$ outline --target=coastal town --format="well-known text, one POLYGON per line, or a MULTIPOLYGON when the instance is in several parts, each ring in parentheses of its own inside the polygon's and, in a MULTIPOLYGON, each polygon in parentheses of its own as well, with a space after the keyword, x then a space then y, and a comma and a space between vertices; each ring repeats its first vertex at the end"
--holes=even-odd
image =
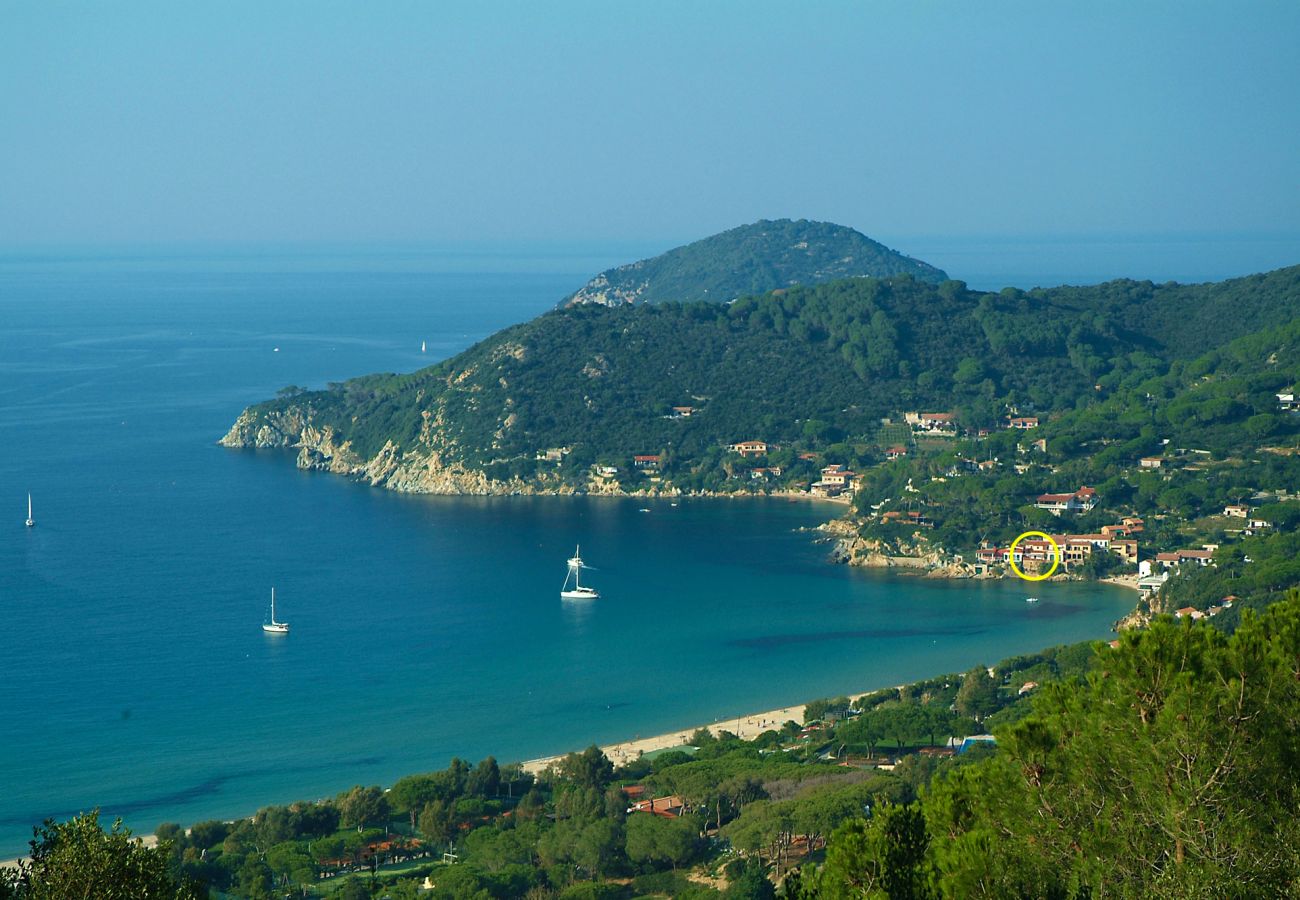
MULTIPOLYGON (((1025 494, 1016 502, 1061 522, 1083 519, 1092 527, 1083 531, 1024 520, 1027 536, 1015 542, 985 539, 951 550, 930 538, 945 518, 945 504, 925 489, 970 476, 1006 477, 1031 483, 1050 481, 1062 468, 1054 464, 1042 432, 1047 420, 1008 406, 1000 429, 1006 436, 994 442, 996 429, 963 427, 956 412, 909 410, 882 423, 875 448, 858 446, 852 460, 836 461, 825 458, 846 455, 750 437, 727 444, 722 459, 735 490, 829 500, 849 505, 851 512, 827 528, 837 539, 836 558, 858 565, 901 567, 944 577, 1005 577, 1017 569, 1033 577, 1050 570, 1056 578, 1103 577, 1153 598, 1172 577, 1188 567, 1214 567, 1216 553, 1225 543, 1268 532, 1274 525, 1257 511, 1259 506, 1294 499, 1286 491, 1254 492, 1205 515, 1202 540, 1183 528, 1192 543, 1169 545, 1168 516, 1157 509, 1141 511, 1131 503, 1109 503, 1096 487, 1084 484, 1061 490, 1025 494), (870 496, 871 472, 889 472, 906 465, 907 480, 893 496, 870 496), (1148 520, 1153 514, 1163 526, 1159 537, 1151 533, 1148 520), (1112 510, 1113 520, 1097 522, 1095 513, 1112 510), (979 451, 981 446, 995 444, 997 450, 979 451)), ((634 455, 629 472, 611 464, 593 465, 591 487, 601 493, 680 493, 667 469, 665 452, 634 455)), ((1129 478, 1151 477, 1163 482, 1203 470, 1212 462, 1208 450, 1171 448, 1166 441, 1161 453, 1129 458, 1129 478)), ((1297 414, 1294 391, 1276 393, 1278 413, 1297 414)), ((707 413, 707 406, 674 406, 668 416, 679 420, 707 413)), ((1232 606, 1226 598, 1196 611, 1199 617, 1232 606)), ((560 448, 538 456, 558 461, 566 451, 560 448)))

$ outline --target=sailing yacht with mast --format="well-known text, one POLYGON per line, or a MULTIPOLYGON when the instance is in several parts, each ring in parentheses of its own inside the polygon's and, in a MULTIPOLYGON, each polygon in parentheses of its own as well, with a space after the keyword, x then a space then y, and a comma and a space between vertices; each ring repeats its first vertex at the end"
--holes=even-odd
POLYGON ((600 595, 594 588, 581 586, 580 581, 580 571, 586 567, 580 556, 580 547, 576 547, 574 556, 567 561, 568 571, 561 592, 561 599, 598 599, 600 595), (572 579, 573 587, 569 587, 570 579, 572 579))
POLYGON ((271 610, 269 622, 264 622, 262 628, 264 632, 276 634, 285 634, 289 633, 289 624, 284 622, 277 622, 275 618, 275 591, 272 587, 271 594, 271 610))
POLYGON ((28 509, 26 521, 25 520, 26 527, 34 527, 35 523, 32 511, 32 500, 30 492, 28 495, 28 509))

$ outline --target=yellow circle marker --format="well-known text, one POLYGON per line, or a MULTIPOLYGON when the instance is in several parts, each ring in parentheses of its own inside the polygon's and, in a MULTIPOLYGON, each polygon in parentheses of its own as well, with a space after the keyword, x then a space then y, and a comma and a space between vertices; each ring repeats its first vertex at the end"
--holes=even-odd
POLYGON ((1008 552, 1008 561, 1015 574, 1024 580, 1035 582, 1049 578, 1055 571, 1060 564, 1062 555, 1059 547, 1051 536, 1045 533, 1037 531, 1030 531, 1022 534, 1013 541, 1008 552), (1014 559, 1014 553, 1016 545, 1027 537, 1042 537, 1050 543, 1055 551, 1055 559, 1051 567, 1046 573, 1033 576, 1027 575, 1016 566, 1014 559))

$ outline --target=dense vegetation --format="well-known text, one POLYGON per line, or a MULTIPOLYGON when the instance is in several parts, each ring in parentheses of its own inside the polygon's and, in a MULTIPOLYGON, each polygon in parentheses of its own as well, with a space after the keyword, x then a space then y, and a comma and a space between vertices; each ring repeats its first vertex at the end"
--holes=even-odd
MULTIPOLYGON (((721 304, 666 304, 610 309, 588 305, 565 309, 505 330, 452 359, 411 375, 373 375, 253 407, 256 417, 290 408, 309 410, 314 425, 331 427, 366 459, 390 440, 403 451, 430 449, 503 478, 557 470, 535 458, 540 450, 571 448, 558 472, 581 486, 591 463, 628 463, 634 454, 663 454, 663 478, 683 488, 718 487, 736 472, 727 445, 756 438, 794 449, 860 448, 859 462, 878 460, 881 419, 908 409, 953 410, 965 428, 1000 427, 1009 406, 1042 415, 1080 410, 1077 430, 1103 428, 1121 408, 1123 423, 1139 417, 1134 435, 1140 436, 1146 407, 1184 391, 1164 417, 1226 432, 1260 413, 1263 382, 1283 383, 1280 367, 1265 372, 1248 336, 1230 349, 1232 339, 1292 323, 1300 309, 1300 267, 1217 284, 1189 286, 1118 282, 1087 288, 980 293, 952 280, 936 286, 909 278, 844 280, 721 304), (1223 397, 1189 392, 1194 381, 1236 358, 1247 387, 1223 397), (695 407, 690 418, 672 418, 673 406, 695 407), (425 430, 425 412, 438 427, 425 430)), ((1278 424, 1275 417, 1251 423, 1262 435, 1278 424)))
POLYGON ((560 304, 596 302, 605 304, 708 301, 721 302, 800 284, 812 284, 852 276, 886 277, 907 274, 925 281, 942 282, 947 276, 935 267, 899 254, 852 229, 830 223, 785 219, 740 226, 648 259, 605 270, 560 304))
MULTIPOLYGON (((1192 360, 1167 363, 1146 355, 1122 360, 1096 381, 1090 401, 1042 418, 1039 428, 1026 432, 1003 429, 980 439, 962 439, 914 448, 907 459, 866 470, 856 501, 869 520, 861 533, 880 540, 906 540, 911 530, 869 515, 882 498, 902 498, 885 508, 923 508, 935 526, 926 535, 931 545, 957 549, 972 549, 981 539, 1004 545, 1025 529, 1092 533, 1128 514, 1144 517, 1143 558, 1182 547, 1222 546, 1217 574, 1198 572, 1197 583, 1223 590, 1211 599, 1212 589, 1179 592, 1199 607, 1230 594, 1256 594, 1267 604, 1281 587, 1294 582, 1264 565, 1246 565, 1246 555, 1262 563, 1290 538, 1284 535, 1258 543, 1249 555, 1239 540, 1247 522, 1222 515, 1227 504, 1249 504, 1252 518, 1269 522, 1268 533, 1289 532, 1298 519, 1291 493, 1300 485, 1300 456, 1295 455, 1300 416, 1279 410, 1277 394, 1300 382, 1300 319, 1239 338, 1192 360), (1031 505, 1038 493, 1073 490, 1082 484, 1096 487, 1100 503, 1090 514, 1057 517, 1031 505), (985 472, 963 468, 964 461, 999 461, 985 472), (1159 469, 1141 468, 1142 456, 1160 460, 1159 469), (1031 449, 1031 442, 1042 440, 1047 450, 1031 449)), ((1098 568, 1113 567, 1111 559, 1097 558, 1098 568)))
POLYGON ((1085 682, 1062 682, 1040 692, 1031 715, 1000 733, 998 751, 991 759, 937 778, 918 803, 882 809, 868 821, 859 820, 840 827, 819 870, 808 867, 786 892, 793 897, 927 898, 1080 897, 1300 897, 1300 822, 1294 814, 1300 791, 1300 611, 1298 595, 1258 616, 1248 617, 1230 639, 1205 626, 1160 621, 1148 630, 1126 634, 1118 650, 1102 649, 1085 682))
POLYGON ((1127 632, 1114 649, 1098 643, 1060 647, 862 697, 809 703, 803 723, 790 722, 749 742, 700 730, 686 747, 615 767, 596 747, 570 755, 538 778, 491 760, 403 778, 386 791, 358 786, 332 800, 263 809, 247 820, 159 826, 159 850, 146 850, 117 827, 106 834, 92 815, 38 829, 33 860, 17 880, 0 881, 0 897, 113 896, 104 886, 123 884, 122 896, 189 898, 213 888, 234 897, 301 895, 414 897, 427 876, 435 898, 578 897, 775 897, 842 897, 888 898, 1267 897, 1297 896, 1300 880, 1297 768, 1300 764, 1300 592, 1258 614, 1245 615, 1230 637, 1204 623, 1158 619, 1148 630, 1127 632), (954 756, 948 738, 982 731, 995 733, 954 756), (631 804, 657 797, 671 813, 633 811, 631 804))

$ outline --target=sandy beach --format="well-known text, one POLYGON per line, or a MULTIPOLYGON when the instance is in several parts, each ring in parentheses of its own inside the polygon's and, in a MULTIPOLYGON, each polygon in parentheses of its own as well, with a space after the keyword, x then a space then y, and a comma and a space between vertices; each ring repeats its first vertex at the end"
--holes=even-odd
MULTIPOLYGON (((700 728, 705 728, 715 735, 725 730, 747 740, 752 740, 766 731, 779 729, 785 722, 792 720, 802 725, 805 703, 713 722, 694 725, 658 735, 605 745, 599 747, 611 761, 618 765, 630 762, 642 754, 686 745, 691 735, 700 728)), ((526 761, 521 766, 526 772, 538 773, 562 759, 565 753, 526 761)), ((844 695, 853 700, 872 692, 844 695)))
POLYGON ((1139 575, 1134 574, 1123 574, 1110 576, 1099 579, 1101 582, 1136 590, 1141 590, 1138 586, 1139 575))

